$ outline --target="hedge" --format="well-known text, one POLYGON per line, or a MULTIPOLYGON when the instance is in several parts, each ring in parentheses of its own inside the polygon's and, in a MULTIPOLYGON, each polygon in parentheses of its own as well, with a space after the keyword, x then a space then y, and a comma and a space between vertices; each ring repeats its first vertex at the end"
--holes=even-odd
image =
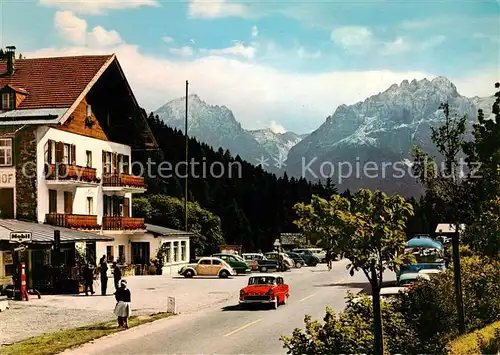
POLYGON ((488 354, 497 354, 500 350, 500 320, 483 328, 468 334, 462 336, 450 342, 447 348, 450 355, 465 355, 488 354))

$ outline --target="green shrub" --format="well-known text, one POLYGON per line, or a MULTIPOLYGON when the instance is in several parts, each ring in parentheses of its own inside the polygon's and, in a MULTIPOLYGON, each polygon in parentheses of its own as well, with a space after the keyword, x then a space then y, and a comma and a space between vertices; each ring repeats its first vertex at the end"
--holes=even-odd
POLYGON ((464 355, 487 354, 497 354, 500 350, 500 321, 486 327, 460 337, 454 340, 448 344, 447 348, 449 355, 464 355))
MULTIPOLYGON (((295 329, 291 336, 280 337, 288 354, 298 355, 303 354, 320 355, 374 353, 373 320, 373 311, 371 297, 365 296, 353 302, 354 294, 348 293, 346 310, 337 314, 328 307, 323 322, 313 321, 310 316, 305 316, 305 330, 295 329)), ((387 353, 414 353, 418 351, 419 345, 415 340, 413 331, 407 326, 403 314, 395 311, 396 306, 392 303, 382 303, 382 312, 385 340, 385 348, 387 353)))

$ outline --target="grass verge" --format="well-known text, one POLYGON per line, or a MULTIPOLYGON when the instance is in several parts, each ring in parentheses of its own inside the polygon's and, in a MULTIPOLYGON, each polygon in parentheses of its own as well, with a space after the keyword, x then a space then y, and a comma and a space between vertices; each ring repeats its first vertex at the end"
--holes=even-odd
MULTIPOLYGON (((58 331, 37 336, 9 345, 3 346, 0 350, 1 355, 22 355, 26 354, 35 355, 52 355, 57 354, 67 349, 73 348, 99 338, 125 330, 122 328, 117 328, 117 321, 106 322, 70 329, 58 331)), ((129 327, 131 328, 171 316, 173 314, 167 313, 158 313, 147 316, 132 316, 129 320, 129 327)))
POLYGON ((468 334, 462 336, 454 340, 448 345, 447 350, 450 355, 465 355, 488 354, 496 354, 500 349, 500 320, 483 328, 468 334))

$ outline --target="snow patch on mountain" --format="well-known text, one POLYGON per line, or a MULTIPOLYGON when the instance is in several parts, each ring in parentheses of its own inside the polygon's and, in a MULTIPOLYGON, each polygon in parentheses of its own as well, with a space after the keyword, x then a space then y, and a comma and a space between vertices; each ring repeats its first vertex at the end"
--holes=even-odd
POLYGON ((276 133, 270 128, 266 128, 268 129, 250 130, 249 132, 266 151, 271 157, 279 159, 286 160, 288 153, 292 147, 303 139, 299 135, 292 132, 276 133))

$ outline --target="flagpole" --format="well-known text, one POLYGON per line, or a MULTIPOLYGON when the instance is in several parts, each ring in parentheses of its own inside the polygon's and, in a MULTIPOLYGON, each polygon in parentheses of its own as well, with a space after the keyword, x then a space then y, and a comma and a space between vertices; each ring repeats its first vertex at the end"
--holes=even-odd
POLYGON ((187 135, 188 129, 188 88, 189 84, 187 79, 186 81, 186 85, 185 112, 185 160, 186 164, 185 185, 185 198, 184 202, 185 216, 185 231, 188 232, 188 202, 187 204, 188 196, 188 170, 189 172, 188 165, 188 133, 187 135))

